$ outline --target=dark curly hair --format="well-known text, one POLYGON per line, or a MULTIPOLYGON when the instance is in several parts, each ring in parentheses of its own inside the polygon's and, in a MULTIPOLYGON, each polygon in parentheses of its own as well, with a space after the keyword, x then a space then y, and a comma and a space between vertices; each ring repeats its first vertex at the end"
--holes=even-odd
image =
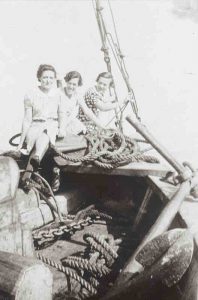
POLYGON ((78 86, 82 86, 83 83, 81 74, 79 72, 75 71, 71 71, 67 73, 64 78, 65 82, 69 82, 71 79, 78 78, 78 86))
POLYGON ((37 72, 37 77, 39 81, 40 79, 40 78, 42 75, 44 71, 50 71, 54 72, 55 78, 56 76, 56 72, 55 68, 51 65, 45 64, 41 64, 38 69, 37 72))
POLYGON ((101 77, 109 79, 111 79, 110 86, 114 85, 113 84, 113 78, 111 73, 109 72, 101 72, 103 73, 99 73, 96 79, 96 82, 98 82, 101 77))

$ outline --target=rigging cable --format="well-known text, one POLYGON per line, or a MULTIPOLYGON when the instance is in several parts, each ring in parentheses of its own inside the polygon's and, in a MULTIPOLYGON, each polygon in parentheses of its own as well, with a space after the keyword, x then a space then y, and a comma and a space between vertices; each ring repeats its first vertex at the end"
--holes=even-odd
MULTIPOLYGON (((102 43, 102 47, 101 51, 103 51, 104 55, 104 60, 107 66, 107 69, 110 74, 111 74, 112 78, 112 86, 116 102, 119 104, 117 93, 114 80, 112 73, 111 62, 108 49, 107 43, 107 39, 106 28, 102 17, 101 10, 103 9, 100 5, 98 0, 95 0, 95 6, 93 1, 92 0, 94 11, 98 25, 100 35, 102 43)), ((117 111, 115 109, 115 116, 120 127, 120 130, 123 131, 121 122, 120 122, 117 111)), ((121 111, 121 109, 119 106, 119 111, 121 111)), ((110 92, 111 94, 111 89, 110 92)))
POLYGON ((124 57, 121 51, 117 32, 116 27, 115 20, 113 14, 113 13, 109 0, 108 1, 110 11, 112 19, 115 34, 117 42, 117 45, 114 41, 112 35, 108 32, 107 32, 103 17, 101 12, 102 8, 100 7, 99 0, 95 0, 96 6, 96 8, 93 3, 93 5, 95 14, 97 19, 101 37, 102 41, 102 42, 107 39, 108 42, 111 48, 112 53, 125 82, 129 93, 131 97, 130 101, 133 111, 135 114, 137 119, 140 120, 140 118, 138 114, 138 110, 137 103, 136 101, 134 92, 129 82, 129 77, 124 60, 124 57), (112 37, 111 38, 111 43, 109 38, 108 36, 112 37))

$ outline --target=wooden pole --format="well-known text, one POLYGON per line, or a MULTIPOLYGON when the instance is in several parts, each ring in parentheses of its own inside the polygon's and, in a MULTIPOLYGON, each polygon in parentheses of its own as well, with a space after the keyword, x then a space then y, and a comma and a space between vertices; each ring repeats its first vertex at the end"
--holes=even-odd
POLYGON ((150 186, 147 189, 141 205, 137 215, 133 223, 133 225, 132 230, 135 231, 138 225, 141 221, 146 211, 146 208, 149 203, 151 197, 153 193, 153 192, 150 186))
POLYGON ((169 163, 178 173, 183 180, 185 180, 189 179, 190 176, 189 173, 184 166, 179 163, 167 150, 164 146, 162 146, 148 130, 145 126, 138 121, 137 120, 135 121, 129 116, 127 116, 126 119, 136 130, 139 133, 155 148, 160 155, 166 159, 169 163))
POLYGON ((6 252, 0 251, 0 294, 5 297, 0 299, 31 300, 36 300, 40 299, 45 300, 52 300, 52 275, 50 271, 44 264, 39 261, 35 259, 26 257, 19 255, 6 252))

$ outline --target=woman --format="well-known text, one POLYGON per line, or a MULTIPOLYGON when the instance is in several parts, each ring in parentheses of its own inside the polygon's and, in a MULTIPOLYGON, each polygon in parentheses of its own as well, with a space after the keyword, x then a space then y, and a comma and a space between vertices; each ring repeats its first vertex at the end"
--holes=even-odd
POLYGON ((64 103, 64 109, 66 112, 65 125, 66 135, 71 134, 75 134, 75 135, 86 132, 86 128, 81 121, 77 118, 79 110, 80 97, 77 92, 79 87, 82 86, 82 78, 79 72, 75 71, 70 71, 72 72, 67 73, 64 78, 65 82, 64 93, 66 97, 66 101, 64 103))
POLYGON ((22 150, 23 145, 25 140, 27 147, 26 154, 30 154, 30 153, 34 147, 35 152, 32 158, 31 162, 33 166, 38 166, 45 153, 49 146, 50 141, 54 145, 56 138, 57 134, 60 138, 64 137, 64 124, 63 120, 64 116, 63 103, 63 96, 61 92, 55 87, 56 71, 53 66, 44 64, 39 66, 37 73, 37 77, 40 85, 32 90, 26 94, 24 101, 24 108, 25 110, 22 128, 22 132, 18 150, 22 150))
POLYGON ((115 101, 111 101, 110 96, 109 94, 107 97, 107 93, 108 93, 113 81, 112 76, 109 72, 104 72, 99 74, 96 80, 96 85, 88 90, 85 94, 84 97, 84 101, 81 101, 80 105, 79 118, 85 125, 87 127, 87 131, 90 132, 98 128, 104 128, 103 122, 101 122, 100 117, 101 111, 119 110, 118 109, 118 105, 115 101))

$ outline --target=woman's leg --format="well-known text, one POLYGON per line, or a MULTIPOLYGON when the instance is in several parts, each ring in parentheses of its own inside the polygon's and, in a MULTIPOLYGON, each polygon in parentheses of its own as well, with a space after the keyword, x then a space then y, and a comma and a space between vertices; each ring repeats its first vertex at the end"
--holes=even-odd
POLYGON ((50 142, 49 138, 47 134, 43 132, 37 139, 35 143, 35 152, 34 157, 36 157, 39 159, 39 163, 41 161, 49 146, 49 142, 50 142))

